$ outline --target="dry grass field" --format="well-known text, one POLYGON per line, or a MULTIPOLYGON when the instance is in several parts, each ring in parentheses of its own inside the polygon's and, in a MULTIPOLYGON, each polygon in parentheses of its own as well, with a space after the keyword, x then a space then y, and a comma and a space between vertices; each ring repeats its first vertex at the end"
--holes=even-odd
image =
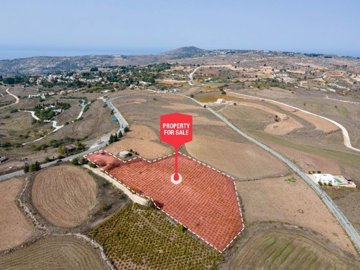
POLYGON ((335 249, 330 249, 328 245, 315 240, 306 233, 277 229, 271 229, 266 231, 254 233, 244 244, 239 252, 229 261, 227 269, 240 269, 244 270, 265 269, 294 270, 307 270, 311 269, 324 270, 351 270, 360 269, 359 262, 349 256, 347 256, 335 249))
POLYGON ((325 190, 331 197, 344 213, 351 221, 354 227, 359 231, 360 231, 360 188, 355 189, 351 189, 345 188, 334 189, 330 187, 324 187, 325 190))
POLYGON ((29 221, 18 207, 16 203, 16 196, 20 191, 24 183, 23 179, 17 178, 0 183, 0 229, 0 251, 14 247, 22 243, 31 237, 33 231, 33 227, 31 222, 29 221))
POLYGON ((86 137, 89 139, 93 139, 98 138, 102 136, 108 132, 115 131, 119 124, 112 122, 113 116, 108 108, 104 107, 104 102, 100 100, 97 100, 93 103, 92 103, 88 111, 83 114, 83 119, 75 122, 75 123, 67 125, 55 133, 52 134, 42 141, 44 142, 49 141, 53 139, 59 139, 67 137, 74 138, 82 138, 86 137))
POLYGON ((102 262, 99 252, 83 241, 70 236, 53 236, 44 238, 29 246, 8 254, 0 256, 0 269, 13 270, 19 270, 23 269, 32 270, 46 270, 50 269, 63 270, 96 270, 107 269, 106 265, 102 262))
MULTIPOLYGON (((262 102, 265 108, 266 107, 271 107, 268 105, 271 105, 279 110, 281 110, 288 113, 289 115, 293 115, 298 117, 304 120, 309 123, 317 129, 325 133, 329 133, 338 130, 338 127, 326 120, 316 116, 308 114, 304 112, 291 108, 287 106, 275 103, 274 103, 270 101, 263 100, 262 102)), ((241 96, 230 93, 230 97, 237 98, 241 97, 241 99, 251 101, 256 101, 258 102, 259 100, 251 97, 241 96)))
POLYGON ((35 179, 32 189, 32 200, 35 207, 44 218, 53 224, 62 227, 73 227, 79 225, 86 220, 90 210, 95 206, 97 189, 96 183, 92 177, 85 171, 78 167, 67 165, 63 165, 61 166, 53 167, 40 171, 35 179))
POLYGON ((217 138, 221 138, 225 136, 229 140, 237 142, 245 141, 229 128, 225 127, 223 123, 205 109, 198 106, 188 98, 182 96, 174 95, 155 94, 147 92, 130 97, 126 97, 113 101, 114 105, 117 106, 129 123, 131 130, 133 125, 145 125, 152 129, 157 134, 159 134, 159 123, 160 115, 170 113, 178 112, 178 110, 172 108, 172 104, 177 104, 186 107, 184 113, 193 115, 193 137, 201 135, 212 136, 217 138), (133 100, 140 98, 144 99, 147 101, 137 104, 132 103, 133 100))
POLYGON ((279 151, 295 162, 306 172, 311 171, 319 171, 334 174, 341 174, 341 169, 338 162, 330 158, 323 157, 315 154, 307 153, 306 152, 279 145, 273 148, 279 151))
POLYGON ((153 130, 146 126, 142 125, 135 124, 132 125, 130 130, 123 139, 110 145, 106 149, 107 151, 115 155, 117 155, 120 151, 133 149, 132 150, 137 152, 143 157, 147 159, 155 159, 172 153, 173 149, 169 146, 160 142, 159 137, 153 130))
POLYGON ((288 170, 284 165, 269 154, 260 149, 254 145, 247 143, 237 143, 225 140, 226 139, 220 139, 204 136, 195 136, 192 142, 186 143, 186 149, 190 155, 209 164, 210 164, 219 169, 227 172, 237 177, 241 180, 256 179, 260 178, 284 175, 288 174, 288 170))
POLYGON ((283 222, 300 226, 314 231, 322 235, 342 249, 346 251, 354 254, 355 250, 346 234, 332 215, 313 190, 301 180, 293 176, 297 181, 292 181, 291 177, 263 179, 255 181, 238 182, 236 184, 245 208, 245 217, 248 223, 267 221, 272 221, 283 222))
POLYGON ((128 150, 132 149, 132 150, 137 152, 143 157, 150 160, 158 158, 172 153, 173 151, 171 148, 161 143, 133 138, 125 138, 106 147, 105 150, 115 155, 117 155, 120 151, 124 150, 128 150))
POLYGON ((303 127, 303 125, 290 116, 281 112, 275 110, 269 107, 255 103, 247 102, 237 102, 238 106, 228 106, 224 108, 221 112, 229 119, 231 119, 239 117, 239 110, 244 110, 243 106, 263 111, 267 113, 266 117, 263 118, 262 122, 266 122, 271 121, 271 123, 267 124, 264 130, 265 132, 276 135, 285 135, 295 130, 303 127), (275 121, 275 116, 279 117, 278 118, 278 122, 275 121))
POLYGON ((52 130, 51 124, 40 124, 32 125, 32 118, 29 112, 19 112, 13 113, 2 113, 0 117, 0 136, 1 140, 5 142, 16 143, 21 143, 31 141, 36 139, 46 134, 52 130))

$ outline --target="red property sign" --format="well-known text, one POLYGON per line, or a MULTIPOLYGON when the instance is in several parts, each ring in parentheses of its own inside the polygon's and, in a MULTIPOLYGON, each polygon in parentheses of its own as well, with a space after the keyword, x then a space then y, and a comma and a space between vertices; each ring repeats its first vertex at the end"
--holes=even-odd
POLYGON ((192 117, 193 116, 179 113, 174 113, 172 114, 160 115, 160 139, 164 142, 170 144, 174 147, 175 151, 175 172, 172 176, 172 182, 178 185, 181 181, 181 177, 178 173, 178 150, 180 146, 192 140, 192 117))

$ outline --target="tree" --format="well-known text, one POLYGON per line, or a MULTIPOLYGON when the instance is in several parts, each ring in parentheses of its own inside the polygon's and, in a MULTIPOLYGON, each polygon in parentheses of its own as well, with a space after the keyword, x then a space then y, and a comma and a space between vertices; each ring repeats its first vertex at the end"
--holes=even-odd
POLYGON ((59 145, 58 151, 61 155, 65 155, 66 151, 65 145, 61 145, 60 147, 59 145))
POLYGON ((71 161, 72 164, 76 166, 79 165, 79 159, 77 158, 73 158, 71 161))
POLYGON ((26 163, 24 166, 24 173, 28 173, 29 171, 29 165, 26 163))
POLYGON ((37 160, 36 162, 30 165, 29 168, 29 172, 39 171, 41 168, 41 166, 39 162, 37 160))
POLYGON ((111 144, 115 141, 114 136, 112 133, 109 138, 109 139, 108 143, 111 144))

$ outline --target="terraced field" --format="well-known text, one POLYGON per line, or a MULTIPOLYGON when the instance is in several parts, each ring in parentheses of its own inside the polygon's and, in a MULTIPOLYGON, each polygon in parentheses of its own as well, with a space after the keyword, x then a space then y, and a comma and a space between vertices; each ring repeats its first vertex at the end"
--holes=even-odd
POLYGON ((323 246, 303 236, 297 234, 282 232, 272 232, 268 233, 262 233, 258 234, 247 242, 234 260, 231 269, 240 269, 244 270, 249 269, 282 269, 287 270, 294 269, 298 270, 321 269, 327 270, 336 269, 360 269, 359 262, 332 252, 327 249, 323 246))
POLYGON ((69 236, 60 236, 58 237, 51 237, 42 239, 32 245, 9 254, 0 256, 0 269, 15 270, 23 269, 32 270, 46 270, 50 269, 65 270, 96 270, 107 269, 96 250, 84 242, 76 238, 69 236))
POLYGON ((195 239, 186 232, 183 232, 181 227, 178 227, 168 220, 164 213, 158 210, 148 208, 144 208, 134 205, 129 205, 118 213, 101 225, 90 232, 90 236, 103 246, 106 253, 115 265, 117 269, 201 269, 214 269, 217 263, 222 259, 222 255, 204 243, 195 239))

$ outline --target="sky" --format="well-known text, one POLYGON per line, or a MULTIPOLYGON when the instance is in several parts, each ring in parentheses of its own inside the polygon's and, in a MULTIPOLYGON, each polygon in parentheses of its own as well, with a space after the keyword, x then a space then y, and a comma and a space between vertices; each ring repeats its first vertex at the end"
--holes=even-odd
POLYGON ((195 46, 206 49, 244 49, 328 53, 342 55, 360 56, 360 0, 250 0, 246 1, 236 0, 88 0, 1 0, 0 19, 0 59, 45 55, 124 54, 156 53, 184 46, 195 46))

